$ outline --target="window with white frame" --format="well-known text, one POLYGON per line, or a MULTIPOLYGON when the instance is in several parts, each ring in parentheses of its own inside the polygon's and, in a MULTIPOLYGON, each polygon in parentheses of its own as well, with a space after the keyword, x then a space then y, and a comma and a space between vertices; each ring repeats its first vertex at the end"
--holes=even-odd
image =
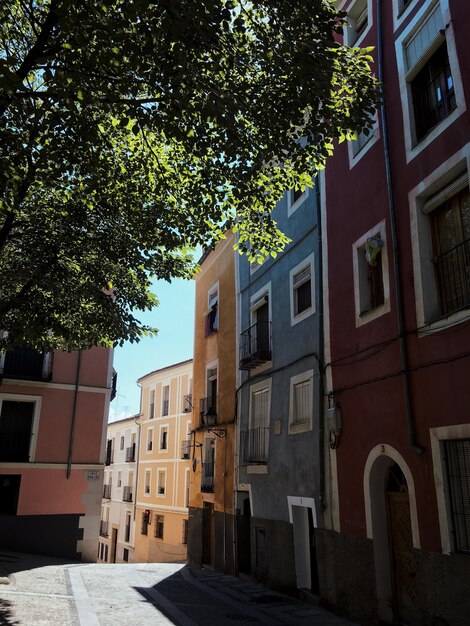
POLYGON ((147 431, 147 444, 146 449, 147 447, 147 452, 151 452, 153 449, 153 428, 149 428, 147 431))
POLYGON ((347 15, 348 25, 345 29, 345 42, 349 47, 357 46, 370 26, 369 21, 371 19, 369 3, 368 0, 357 0, 351 3, 347 15))
POLYGON ((271 400, 271 379, 254 384, 250 388, 249 430, 240 432, 240 440, 242 464, 246 465, 259 464, 267 464, 268 459, 269 431, 271 400))
POLYGON ((167 450, 168 448, 168 427, 166 426, 161 426, 160 428, 160 432, 159 449, 162 450, 167 450))
POLYGON ((208 312, 205 318, 205 335, 206 337, 212 334, 218 330, 219 322, 219 305, 218 288, 218 284, 208 291, 208 312))
POLYGON ((166 470, 164 469, 158 469, 157 474, 157 495, 165 495, 166 491, 166 470))
POLYGON ((400 84, 400 92, 404 114, 403 118, 408 161, 427 145, 465 109, 465 103, 460 72, 458 67, 452 21, 447 0, 424 3, 413 19, 396 41, 397 56, 400 84))
POLYGON ((162 406, 161 415, 166 417, 169 413, 170 391, 170 387, 169 385, 165 385, 164 387, 163 385, 162 396, 162 406))
POLYGON ((444 445, 449 496, 449 501, 451 528, 454 541, 454 551, 467 554, 470 554, 470 439, 444 440, 444 445))
POLYGON ((289 433, 294 434, 298 432, 304 432, 312 429, 313 410, 313 369, 290 378, 289 418, 289 433))
POLYGON ((155 515, 155 521, 154 536, 155 538, 163 540, 164 536, 164 516, 162 515, 155 515))
POLYGON ((149 411, 149 419, 153 419, 155 416, 155 390, 151 388, 150 392, 149 411))
POLYGON ((353 244, 353 263, 356 319, 356 327, 372 320, 385 313, 390 311, 389 277, 386 241, 385 222, 382 222, 369 231, 353 244))
POLYGON ((304 202, 308 198, 309 194, 309 188, 299 188, 295 189, 290 189, 287 193, 287 202, 288 216, 292 215, 304 202))
POLYGON ((144 494, 146 495, 150 495, 151 491, 151 472, 150 468, 145 470, 144 483, 144 494))
POLYGON ((412 239, 414 243, 413 252, 418 327, 429 324, 444 325, 448 319, 456 322, 458 317, 467 317, 470 306, 470 277, 467 270, 467 260, 470 253, 470 199, 467 161, 470 157, 470 144, 465 149, 441 165, 436 172, 422 182, 419 187, 410 193, 412 239))
POLYGON ((356 139, 349 142, 348 146, 350 163, 350 167, 354 166, 377 140, 379 139, 379 126, 377 113, 370 115, 370 126, 366 126, 360 129, 356 133, 356 139))
POLYGON ((125 438, 126 437, 122 436, 120 438, 120 449, 121 451, 124 450, 125 442, 125 438))
POLYGON ((117 487, 120 488, 122 487, 122 472, 120 471, 118 471, 117 476, 117 487))
POLYGON ((290 294, 291 316, 291 325, 298 323, 315 312, 313 272, 314 270, 314 256, 313 253, 294 267, 290 272, 290 294))
POLYGON ((33 462, 34 458, 41 402, 40 398, 27 395, 7 394, 0 394, 0 462, 33 462))

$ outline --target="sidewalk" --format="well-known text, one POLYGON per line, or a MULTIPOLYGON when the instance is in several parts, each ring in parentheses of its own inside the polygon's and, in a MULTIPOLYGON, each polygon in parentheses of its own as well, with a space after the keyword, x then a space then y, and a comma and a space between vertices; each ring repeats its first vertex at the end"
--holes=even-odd
POLYGON ((347 626, 352 624, 312 604, 288 597, 251 582, 209 570, 176 564, 88 564, 68 562, 40 556, 4 552, 0 553, 0 575, 7 573, 9 584, 0 584, 0 626, 127 626, 131 623, 167 626, 173 624, 179 626, 249 626, 253 624, 272 626, 347 626))

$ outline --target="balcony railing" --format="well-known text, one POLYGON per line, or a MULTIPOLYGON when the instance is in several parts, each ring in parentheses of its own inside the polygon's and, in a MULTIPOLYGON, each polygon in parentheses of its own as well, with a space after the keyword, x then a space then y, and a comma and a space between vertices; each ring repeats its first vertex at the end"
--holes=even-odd
POLYGON ((200 400, 200 407, 201 425, 208 427, 216 425, 217 421, 217 401, 216 397, 209 396, 200 400))
POLYGON ((271 322, 261 321, 254 324, 240 335, 239 368, 243 370, 250 370, 266 362, 270 361, 272 357, 271 342, 271 322))
POLYGON ((181 442, 181 459, 190 459, 191 441, 190 439, 186 439, 181 442))
POLYGON ((122 500, 124 502, 133 502, 132 486, 125 486, 123 487, 122 500))
POLYGON ((52 374, 52 355, 39 353, 29 348, 17 348, 6 352, 2 360, 4 365, 0 369, 0 376, 11 378, 29 380, 40 380, 47 381, 51 380, 52 374))
POLYGON ((134 442, 131 446, 126 448, 126 462, 135 462, 136 458, 135 460, 136 445, 134 442))
POLYGON ((192 394, 185 394, 183 398, 183 410, 185 413, 192 412, 192 394))
POLYGON ((100 523, 100 536, 107 537, 109 533, 108 531, 109 523, 110 522, 106 521, 101 520, 100 523))
POLYGON ((258 427, 260 428, 251 429, 240 432, 240 450, 241 464, 244 465, 266 464, 268 459, 269 428, 265 427, 258 427))
POLYGON ((203 466, 201 484, 201 492, 206 493, 214 493, 214 470, 215 464, 212 462, 205 462, 203 466))
POLYGON ((104 484, 103 487, 103 498, 106 499, 111 499, 111 491, 112 485, 110 484, 104 484))
POLYGON ((450 250, 440 255, 433 258, 439 292, 441 311, 442 315, 448 315, 464 308, 470 305, 470 239, 456 246, 450 250))

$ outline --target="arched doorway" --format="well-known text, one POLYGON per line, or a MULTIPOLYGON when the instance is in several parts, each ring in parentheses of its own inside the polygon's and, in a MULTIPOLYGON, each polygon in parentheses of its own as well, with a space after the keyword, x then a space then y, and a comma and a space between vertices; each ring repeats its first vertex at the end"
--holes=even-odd
POLYGON ((419 547, 419 535, 413 477, 403 458, 395 449, 383 443, 373 449, 369 455, 364 472, 364 488, 367 528, 367 534, 373 541, 378 607, 378 617, 382 622, 413 625, 417 622, 415 580, 417 561, 415 549, 419 547))

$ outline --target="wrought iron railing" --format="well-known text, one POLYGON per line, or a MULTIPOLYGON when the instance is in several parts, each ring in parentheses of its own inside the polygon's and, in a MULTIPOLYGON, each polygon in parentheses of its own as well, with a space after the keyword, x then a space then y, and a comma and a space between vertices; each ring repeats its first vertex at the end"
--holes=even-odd
POLYGON ((203 465, 201 484, 201 492, 206 493, 214 493, 214 470, 215 464, 212 462, 205 462, 203 465))
POLYGON ((52 376, 52 355, 40 353, 28 348, 18 348, 13 350, 8 351, 4 354, 3 365, 0 369, 0 376, 11 378, 30 380, 50 380, 52 376))
POLYGON ((272 356, 271 341, 271 322, 263 321, 259 321, 240 334, 239 368, 243 370, 250 370, 266 362, 271 360, 272 356))
POLYGON ((126 462, 134 462, 135 460, 136 445, 134 442, 131 446, 126 448, 126 462))
POLYGON ((107 537, 109 533, 108 530, 109 526, 109 522, 107 521, 101 520, 100 523, 100 535, 106 537, 107 537))
POLYGON ((186 439, 181 442, 181 459, 190 459, 191 441, 190 439, 186 439))
POLYGON ((183 411, 187 413, 192 411, 192 394, 185 394, 183 398, 183 411))
POLYGON ((456 246, 450 250, 433 258, 439 292, 441 312, 444 316, 453 313, 470 305, 470 239, 456 246))
POLYGON ((269 427, 259 427, 240 432, 240 461, 242 465, 266 464, 268 459, 269 431, 269 427))
POLYGON ((104 484, 103 487, 103 498, 107 499, 111 499, 111 491, 112 485, 110 484, 104 484))
POLYGON ((133 502, 132 486, 125 486, 123 487, 122 500, 124 502, 133 502))

